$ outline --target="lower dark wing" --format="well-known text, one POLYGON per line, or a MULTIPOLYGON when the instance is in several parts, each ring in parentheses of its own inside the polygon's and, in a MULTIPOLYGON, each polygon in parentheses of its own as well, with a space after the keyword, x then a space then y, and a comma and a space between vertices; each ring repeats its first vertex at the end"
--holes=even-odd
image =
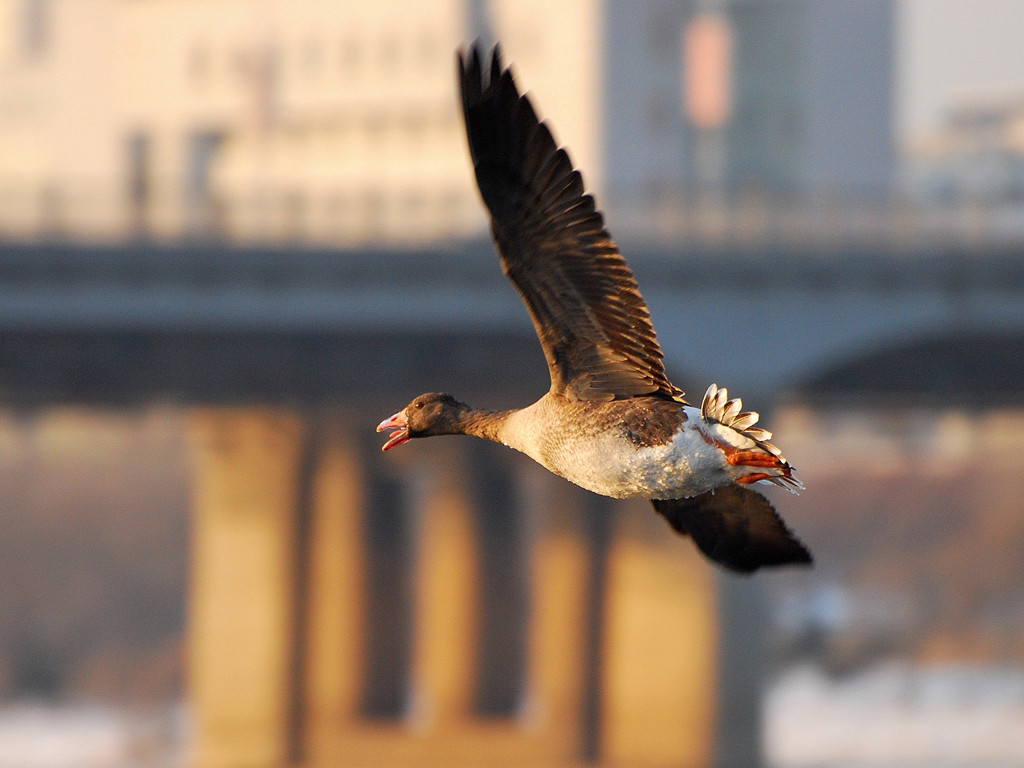
POLYGON ((755 491, 740 485, 732 484, 691 498, 670 500, 652 500, 655 510, 666 518, 672 528, 681 534, 691 536, 698 547, 707 557, 736 572, 749 573, 761 567, 794 564, 809 564, 813 561, 810 552, 790 531, 767 499, 755 491))

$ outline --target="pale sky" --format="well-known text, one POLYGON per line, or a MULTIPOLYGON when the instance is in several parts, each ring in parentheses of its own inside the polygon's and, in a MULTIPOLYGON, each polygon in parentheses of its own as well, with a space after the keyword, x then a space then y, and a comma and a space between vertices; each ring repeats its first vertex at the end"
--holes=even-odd
POLYGON ((902 0, 898 3, 897 42, 897 105, 896 124, 899 140, 905 140, 940 123, 947 108, 960 96, 978 94, 1024 94, 1024 0, 902 0))

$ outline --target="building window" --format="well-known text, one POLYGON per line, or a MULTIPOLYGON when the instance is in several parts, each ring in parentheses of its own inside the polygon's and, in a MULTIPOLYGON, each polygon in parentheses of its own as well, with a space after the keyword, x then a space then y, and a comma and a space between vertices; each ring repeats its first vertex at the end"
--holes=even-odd
POLYGON ((219 226, 218 215, 212 188, 212 174, 215 161, 224 143, 224 134, 214 131, 201 131, 191 135, 188 140, 187 170, 185 192, 187 219, 187 229, 194 234, 212 234, 219 226))
POLYGON ((309 76, 316 76, 320 74, 322 65, 323 53, 322 46, 319 41, 310 36, 303 45, 302 56, 302 67, 305 74, 309 76))
POLYGON ((352 37, 342 41, 339 48, 339 64, 342 74, 346 76, 352 76, 357 72, 361 64, 362 54, 359 41, 357 37, 352 37))
POLYGON ((23 9, 24 14, 23 18, 24 44, 27 55, 31 57, 37 57, 44 53, 49 41, 50 31, 50 5, 49 0, 26 0, 23 9))
POLYGON ((440 41, 436 35, 425 35, 419 40, 418 45, 419 66, 423 69, 429 70, 443 58, 439 55, 441 48, 440 41))
POLYGON ((132 224, 137 233, 146 230, 146 215, 151 195, 150 165, 151 153, 150 137, 143 133, 136 133, 128 136, 126 144, 127 154, 127 191, 132 218, 132 224))
POLYGON ((231 64, 232 72, 236 80, 240 83, 247 84, 251 82, 257 68, 255 64, 253 54, 249 49, 243 48, 239 48, 232 53, 231 64))
POLYGON ((388 132, 392 125, 389 120, 389 116, 382 112, 374 112, 366 116, 364 123, 364 128, 367 139, 372 142, 379 143, 384 142, 388 136, 388 132))
POLYGON ((427 118, 422 110, 411 110, 401 115, 400 122, 403 136, 408 142, 410 146, 419 146, 423 144, 427 126, 427 118))
POLYGON ((189 79, 193 85, 201 85, 205 83, 209 75, 210 67, 210 55, 208 47, 204 44, 200 43, 195 43, 191 48, 188 57, 187 67, 189 79))

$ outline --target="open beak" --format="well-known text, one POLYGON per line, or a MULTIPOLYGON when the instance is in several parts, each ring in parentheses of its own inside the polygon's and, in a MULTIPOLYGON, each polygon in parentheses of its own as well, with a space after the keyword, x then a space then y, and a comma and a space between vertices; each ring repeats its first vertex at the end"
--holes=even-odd
POLYGON ((387 430, 395 430, 390 434, 389 438, 382 447, 382 451, 386 451, 403 443, 409 440, 408 424, 404 410, 403 410, 384 420, 377 426, 376 431, 381 432, 387 430))

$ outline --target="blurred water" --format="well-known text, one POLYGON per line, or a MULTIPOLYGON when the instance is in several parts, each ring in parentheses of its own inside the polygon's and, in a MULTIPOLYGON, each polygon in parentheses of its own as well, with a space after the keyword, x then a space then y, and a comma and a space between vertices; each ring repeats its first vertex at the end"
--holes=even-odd
POLYGON ((175 768, 186 765, 187 720, 183 706, 141 709, 116 707, 80 703, 62 705, 33 702, 21 702, 0 707, 0 768, 175 768))
MULTIPOLYGON (((764 702, 765 763, 774 768, 1006 768, 1024 767, 1024 666, 977 667, 961 666, 920 666, 890 662, 834 679, 813 665, 795 665, 769 683, 764 702)), ((82 704, 60 705, 21 703, 0 708, 0 768, 176 768, 187 764, 188 722, 183 705, 145 711, 82 704)))
POLYGON ((902 768, 1007 768, 1024 765, 1024 666, 984 667, 950 666, 916 666, 895 663, 878 665, 842 678, 830 678, 813 665, 795 665, 769 685, 764 707, 766 763, 775 768, 808 768, 812 766, 902 768))

